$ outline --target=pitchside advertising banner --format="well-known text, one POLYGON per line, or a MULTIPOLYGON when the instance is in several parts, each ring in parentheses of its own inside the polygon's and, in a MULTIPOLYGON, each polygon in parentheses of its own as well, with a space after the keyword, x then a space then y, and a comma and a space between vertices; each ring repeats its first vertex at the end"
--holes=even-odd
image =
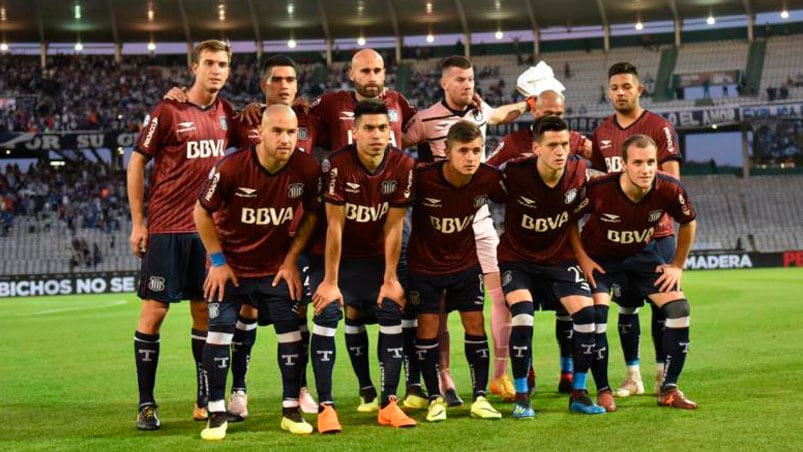
POLYGON ((792 250, 783 252, 767 253, 745 252, 740 253, 736 252, 714 252, 698 253, 692 252, 686 261, 685 268, 689 270, 703 270, 726 269, 751 268, 786 267, 803 267, 803 250, 792 250))

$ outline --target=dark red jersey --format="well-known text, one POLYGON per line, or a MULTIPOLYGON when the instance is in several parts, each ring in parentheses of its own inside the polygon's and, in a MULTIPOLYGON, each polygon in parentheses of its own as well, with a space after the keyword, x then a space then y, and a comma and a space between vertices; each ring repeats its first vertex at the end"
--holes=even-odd
POLYGON ((296 150, 282 169, 271 175, 260 163, 254 148, 245 148, 225 157, 210 174, 201 191, 199 199, 201 206, 215 214, 215 223, 224 255, 238 277, 257 277, 277 274, 291 243, 290 228, 296 216, 316 208, 319 200, 320 166, 315 157, 296 150))
POLYGON ((147 218, 149 233, 190 233, 196 231, 193 216, 193 211, 200 187, 213 167, 224 155, 227 148, 247 145, 247 128, 234 119, 235 112, 229 103, 218 97, 208 108, 202 108, 190 103, 178 103, 171 101, 160 101, 146 119, 135 146, 135 151, 155 160, 150 183, 147 218))
MULTIPOLYGON (((621 127, 618 123, 615 114, 608 118, 592 133, 592 168, 608 173, 621 171, 623 167, 622 155, 622 145, 627 138, 633 135, 642 134, 650 137, 657 143, 657 157, 659 166, 668 161, 677 160, 681 158, 678 146, 677 134, 673 126, 666 119, 659 115, 645 110, 637 120, 626 128, 621 127)), ((666 237, 674 234, 674 227, 669 217, 663 217, 656 232, 656 237, 666 237)))
MULTIPOLYGON (((532 145, 533 139, 531 126, 521 128, 504 136, 492 152, 486 163, 498 168, 501 164, 522 154, 532 153, 532 145)), ((578 155, 582 155, 582 147, 583 143, 586 138, 580 133, 575 131, 570 131, 570 153, 578 155)))
MULTIPOLYGON (((336 150, 353 143, 354 113, 358 101, 353 91, 338 91, 323 94, 314 100, 310 106, 310 120, 309 127, 315 139, 317 145, 330 151, 336 150)), ((388 107, 391 130, 390 143, 392 147, 401 147, 402 130, 405 125, 415 113, 415 109, 401 93, 393 90, 387 90, 378 98, 388 107)))
POLYGON ((569 156, 564 173, 556 186, 551 188, 544 183, 537 170, 537 158, 533 155, 507 162, 503 175, 508 194, 505 206, 505 224, 504 231, 500 238, 497 254, 499 262, 528 262, 541 265, 554 265, 574 258, 568 239, 568 228, 576 218, 574 213, 583 196, 582 192, 586 181, 587 161, 575 156, 569 156))
POLYGON ((666 213, 679 223, 688 223, 695 219, 696 213, 684 189, 678 180, 666 174, 658 172, 651 190, 638 202, 631 201, 622 190, 620 183, 621 173, 610 174, 593 180, 588 183, 581 214, 589 213, 590 216, 582 231, 582 241, 587 253, 592 257, 615 258, 624 258, 636 254, 652 241, 660 219, 666 213))
MULTIPOLYGON (((414 161, 400 150, 389 146, 386 150, 383 161, 374 173, 370 173, 359 160, 355 145, 351 145, 334 152, 323 162, 323 201, 345 207, 345 220, 342 241, 341 258, 358 258, 384 256, 384 226, 389 208, 406 208, 410 205, 412 194, 414 161)), ((324 254, 325 225, 318 229, 311 253, 316 254, 324 254)), ((322 220, 318 224, 326 224, 322 220)))
POLYGON ((479 264, 477 255, 473 225, 475 214, 489 199, 498 202, 504 202, 505 192, 501 172, 483 163, 467 185, 460 187, 455 187, 444 178, 443 167, 448 162, 440 161, 415 168, 414 187, 415 199, 413 203, 412 226, 408 250, 408 267, 410 271, 431 275, 443 275, 455 273, 479 264))

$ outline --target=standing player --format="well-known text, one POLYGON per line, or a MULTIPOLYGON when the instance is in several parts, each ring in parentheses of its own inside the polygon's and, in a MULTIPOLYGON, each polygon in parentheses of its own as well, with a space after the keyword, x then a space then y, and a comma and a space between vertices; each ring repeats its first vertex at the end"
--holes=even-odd
MULTIPOLYGON (((475 93, 474 72, 471 62, 463 56, 451 56, 441 63, 442 76, 440 82, 444 92, 443 100, 417 113, 406 127, 403 142, 405 148, 418 145, 419 162, 445 159, 446 137, 450 126, 460 120, 468 120, 475 123, 480 129, 484 139, 487 126, 511 121, 527 110, 527 102, 522 102, 503 106, 495 109, 484 102, 479 105, 474 104, 475 93)), ((488 207, 484 206, 476 215, 473 227, 476 235, 477 250, 487 289, 492 302, 491 320, 495 351, 495 377, 491 384, 491 391, 505 398, 513 398, 513 387, 505 371, 507 362, 506 327, 510 323, 509 313, 504 303, 496 257, 497 236, 488 207)), ((441 322, 442 330, 440 343, 441 351, 441 389, 448 406, 460 406, 463 402, 457 394, 449 370, 449 341, 445 318, 441 322)), ((482 162, 486 158, 483 151, 482 162)))
POLYGON ((589 286, 582 276, 572 253, 568 234, 588 176, 586 161, 569 154, 569 126, 557 116, 546 116, 536 122, 533 128, 533 155, 508 162, 504 170, 504 178, 508 193, 505 209, 505 229, 501 237, 498 254, 505 296, 512 315, 512 326, 510 336, 510 351, 516 395, 512 417, 519 419, 531 419, 536 415, 530 403, 527 376, 532 361, 533 316, 536 304, 548 308, 557 299, 572 319, 573 357, 574 366, 569 407, 571 411, 587 414, 604 414, 604 409, 594 404, 588 396, 586 383, 594 346, 594 309, 589 286))
POLYGON ((193 51, 191 68, 196 80, 187 93, 189 102, 181 104, 170 101, 160 102, 146 119, 130 161, 127 174, 127 188, 132 220, 130 244, 133 253, 143 259, 138 296, 144 301, 134 339, 134 347, 139 389, 139 414, 136 428, 144 430, 157 430, 160 425, 153 393, 159 354, 159 331, 171 303, 189 298, 192 318, 192 349, 196 364, 197 396, 193 419, 206 420, 206 393, 203 382, 202 358, 207 326, 207 313, 203 295, 205 253, 192 218, 193 204, 204 178, 230 145, 246 142, 234 120, 234 109, 218 95, 229 75, 231 54, 230 46, 222 41, 211 40, 200 43, 193 51), (147 225, 144 210, 144 174, 147 161, 154 158, 154 168, 149 192, 147 225))
MULTIPOLYGON (((350 355, 354 370, 359 380, 361 403, 359 411, 378 411, 378 424, 399 427, 415 427, 415 421, 405 415, 397 403, 396 393, 403 360, 403 342, 401 320, 403 304, 403 290, 397 276, 397 269, 401 248, 402 225, 412 191, 413 160, 389 144, 391 129, 387 106, 374 101, 361 101, 355 109, 354 144, 332 153, 324 164, 326 177, 323 197, 326 209, 327 227, 325 234, 324 276, 312 298, 317 315, 335 319, 329 326, 331 343, 328 348, 320 348, 313 334, 312 357, 324 352, 333 355, 326 363, 330 370, 334 362, 334 334, 338 317, 325 312, 339 309, 336 302, 345 303, 347 328, 366 337, 362 343, 358 334, 346 334, 347 347, 359 351, 350 355), (379 325, 378 351, 381 370, 381 405, 377 406, 376 391, 371 380, 367 355, 368 345, 365 324, 376 321, 379 325)), ((320 404, 330 399, 319 393, 320 404)), ((317 244, 320 251, 322 237, 318 237, 317 244)))
POLYGON ((696 229, 695 212, 685 191, 677 179, 658 171, 659 160, 656 142, 646 135, 633 135, 623 142, 622 149, 622 171, 589 182, 583 213, 590 213, 590 218, 583 228, 581 241, 575 226, 572 231, 572 244, 585 276, 593 287, 595 305, 606 306, 610 301, 610 291, 614 282, 626 278, 632 286, 659 308, 667 318, 662 337, 666 357, 663 380, 658 399, 659 405, 687 409, 697 409, 697 403, 687 399, 678 388, 677 382, 684 365, 689 345, 689 324, 690 306, 680 286, 682 270, 694 239, 696 229), (666 260, 654 235, 666 213, 680 224, 676 249, 672 260, 666 260))
POLYGON ((475 214, 490 199, 499 202, 504 200, 505 191, 500 172, 481 163, 484 146, 483 136, 477 125, 468 121, 459 121, 450 127, 447 136, 446 161, 441 161, 417 168, 415 175, 415 200, 413 208, 413 223, 408 251, 409 269, 408 302, 417 310, 418 326, 416 349, 430 400, 426 419, 431 422, 446 420, 446 406, 440 393, 437 367, 439 358, 438 335, 442 298, 445 294, 445 311, 459 310, 465 331, 465 352, 469 365, 473 387, 472 416, 487 419, 499 419, 502 415, 491 406, 485 395, 489 366, 489 351, 483 316, 484 295, 482 273, 479 263, 472 224, 475 214))
MULTIPOLYGON (((562 312, 562 306, 556 306, 555 334, 559 345, 561 369, 558 390, 562 393, 570 393, 572 388, 573 363, 572 358, 573 349, 572 340, 573 323, 570 314, 562 312)), ((503 163, 524 153, 532 153, 533 131, 531 126, 509 133, 503 137, 488 159, 488 164, 499 168, 503 163)), ((536 121, 545 116, 555 116, 563 118, 565 107, 564 95, 555 90, 546 90, 539 93, 536 98, 527 101, 531 112, 536 121)), ((587 158, 591 157, 591 141, 577 131, 570 131, 570 152, 587 158)), ((497 368, 494 375, 495 379, 505 372, 504 366, 499 370, 499 361, 497 361, 497 368)), ((535 373, 531 370, 531 388, 535 387, 535 373)))
POLYGON ((200 435, 204 440, 222 440, 226 435, 227 421, 224 399, 229 362, 229 351, 235 332, 235 325, 242 304, 259 304, 261 310, 267 310, 276 330, 278 346, 277 355, 282 377, 283 395, 281 428, 295 434, 310 434, 313 429, 301 416, 298 399, 302 341, 294 308, 302 290, 297 260, 314 227, 320 175, 320 166, 313 156, 296 151, 297 120, 291 108, 282 104, 267 107, 261 127, 261 143, 255 147, 243 149, 228 156, 211 172, 203 188, 194 212, 195 223, 212 262, 204 284, 204 294, 209 302, 209 332, 204 351, 204 368, 209 386, 209 422, 200 435), (291 226, 302 205, 305 213, 292 244, 288 238, 291 226))
MULTIPOLYGON (((607 93, 616 113, 604 121, 594 132, 592 138, 593 148, 591 160, 594 169, 608 173, 620 171, 623 167, 621 153, 622 145, 627 138, 636 134, 643 134, 652 138, 657 144, 659 170, 680 179, 680 157, 675 130, 669 122, 660 116, 646 110, 640 106, 640 97, 644 90, 635 67, 623 61, 610 67, 607 93)), ((640 371, 639 354, 640 326, 637 308, 644 305, 644 297, 624 282, 615 293, 615 300, 620 305, 619 328, 621 342, 627 368, 627 377, 616 391, 616 395, 622 397, 645 393, 640 371)), ((662 347, 662 334, 665 319, 661 310, 652 303, 652 337, 655 348, 657 369, 655 391, 660 391, 662 377, 664 373, 663 364, 666 357, 662 347)), ((660 251, 666 262, 672 261, 675 248, 673 223, 665 214, 654 234, 660 251)), ((594 365, 607 368, 608 353, 606 333, 602 332, 597 338, 597 345, 601 348, 594 365)), ((597 318, 598 323, 607 318, 607 307, 598 307, 597 318)), ((598 386, 609 387, 607 379, 596 380, 598 386)))

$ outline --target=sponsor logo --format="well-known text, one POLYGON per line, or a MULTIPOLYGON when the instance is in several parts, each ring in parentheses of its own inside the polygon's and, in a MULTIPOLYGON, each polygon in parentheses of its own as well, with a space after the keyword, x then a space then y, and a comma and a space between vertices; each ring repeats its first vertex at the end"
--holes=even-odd
POLYGON ((194 122, 189 121, 187 122, 182 122, 178 123, 178 128, 176 132, 177 134, 189 132, 195 130, 196 130, 196 125, 195 127, 194 122))
POLYGON ((517 200, 518 203, 523 206, 529 208, 536 208, 536 201, 534 200, 520 195, 517 200))
POLYGON ((622 244, 645 243, 653 236, 654 228, 652 227, 640 231, 636 230, 627 230, 623 231, 611 230, 607 230, 607 239, 612 242, 622 244))
POLYGON ((572 188, 565 193, 564 200, 567 205, 573 203, 577 196, 577 190, 576 188, 572 188))
POLYGON ((305 127, 299 127, 297 133, 298 142, 299 141, 307 140, 309 137, 309 133, 307 128, 305 127))
POLYGON ((473 111, 473 119, 478 123, 484 120, 484 116, 482 110, 479 108, 475 108, 473 111))
POLYGON ((608 213, 604 213, 601 215, 601 219, 603 222, 614 223, 620 223, 621 219, 619 215, 612 214, 608 213))
POLYGON ((359 193, 360 183, 346 182, 346 186, 345 191, 348 193, 359 193))
POLYGON ((681 206, 682 212, 685 216, 690 216, 691 214, 689 207, 682 193, 681 192, 678 196, 678 200, 681 206))
POLYGON ((430 216, 430 222, 433 228, 444 234, 449 234, 462 231, 473 225, 474 214, 473 214, 463 218, 439 218, 430 216))
POLYGON ((539 218, 533 218, 526 214, 522 215, 522 219, 521 226, 523 229, 532 230, 536 232, 545 232, 561 228, 568 222, 569 218, 568 212, 565 211, 553 217, 539 218))
POLYGON ((605 157, 605 162, 607 169, 608 173, 621 171, 623 167, 623 162, 621 156, 613 156, 611 157, 605 157))
POLYGON ((209 182, 209 187, 204 197, 205 201, 210 201, 214 194, 218 183, 220 178, 220 172, 215 172, 211 179, 210 184, 209 182))
POLYGON ((145 118, 144 116, 142 127, 147 127, 150 121, 151 117, 149 114, 146 114, 145 118))
POLYGON ((186 159, 193 159, 214 157, 216 158, 225 156, 224 142, 223 138, 216 140, 210 140, 188 141, 186 144, 186 159))
POLYGON ((437 208, 443 207, 442 206, 441 201, 440 199, 433 198, 429 198, 425 197, 422 201, 422 205, 426 207, 437 208))
POLYGON ((648 213, 648 222, 653 223, 658 221, 662 215, 663 214, 663 210, 659 209, 660 210, 654 210, 648 213))
POLYGON ((288 186, 288 197, 292 199, 299 198, 304 192, 304 183, 293 183, 288 186))
POLYGON ((293 219, 293 209, 290 207, 277 208, 269 207, 264 208, 243 208, 241 212, 241 222, 245 224, 268 225, 278 226, 293 219))
POLYGON ((346 219, 361 223, 375 222, 379 221, 387 214, 389 207, 388 201, 374 206, 366 206, 346 203, 346 219))
POLYGON ((673 134, 669 126, 664 126, 663 129, 666 139, 667 146, 667 150, 670 154, 674 154, 676 152, 675 149, 673 134))
POLYGON ((403 194, 406 200, 410 198, 413 181, 413 172, 411 169, 408 173, 408 177, 407 186, 403 194))
POLYGON ((724 254, 722 255, 693 255, 688 257, 685 264, 685 268, 690 269, 723 269, 746 268, 752 268, 753 264, 748 254, 724 254))
POLYGON ((448 129, 452 123, 450 122, 439 122, 441 123, 437 123, 434 127, 434 131, 437 132, 442 132, 448 130, 448 129))
POLYGON ((237 187, 236 191, 235 192, 235 196, 239 197, 248 198, 253 198, 257 197, 257 190, 255 189, 250 188, 246 187, 237 187))
POLYGON ((321 103, 322 98, 320 96, 316 98, 310 103, 310 108, 313 108, 317 106, 321 103))
POLYGON ((399 114, 397 110, 393 109, 389 109, 388 111, 389 121, 392 122, 398 122, 399 120, 399 114))
POLYGON ((508 270, 503 273, 502 278, 502 285, 508 285, 512 282, 513 278, 512 270, 508 270))
POLYGON ((148 290, 155 292, 163 292, 165 289, 165 278, 160 276, 150 276, 148 282, 148 290))
POLYGON ((338 172, 337 168, 331 168, 330 173, 330 178, 328 190, 330 195, 333 195, 335 192, 336 180, 338 173, 338 172))
POLYGON ((354 112, 352 111, 341 111, 340 114, 339 119, 345 121, 353 121, 354 119, 354 112))
POLYGON ((409 291, 407 295, 407 301, 409 301, 412 305, 417 306, 421 303, 420 297, 420 293, 417 291, 409 291))
POLYGON ((158 126, 158 118, 153 118, 153 119, 148 130, 148 132, 143 143, 143 147, 147 148, 149 147, 154 134, 158 126))
POLYGON ((381 186, 381 190, 382 194, 386 195, 394 193, 396 190, 397 184, 395 180, 387 180, 382 182, 381 186))
POLYGON ((226 116, 219 116, 218 119, 219 119, 219 123, 221 130, 225 131, 228 130, 228 125, 226 116))
POLYGON ((612 144, 611 140, 601 140, 600 143, 600 149, 604 149, 608 148, 612 146, 612 144))

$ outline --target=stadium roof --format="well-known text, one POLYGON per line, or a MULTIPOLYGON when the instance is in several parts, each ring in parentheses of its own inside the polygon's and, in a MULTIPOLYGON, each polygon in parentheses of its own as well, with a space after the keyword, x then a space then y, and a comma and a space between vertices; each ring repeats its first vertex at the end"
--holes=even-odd
POLYGON ((639 17, 643 22, 703 18, 708 16, 749 15, 765 12, 779 12, 783 6, 792 9, 803 9, 803 0, 456 0, 78 0, 62 1, 40 0, 0 0, 0 31, 7 42, 75 42, 79 34, 82 42, 148 42, 151 38, 160 42, 198 41, 212 37, 222 37, 235 41, 261 41, 296 39, 330 39, 389 36, 404 36, 508 30, 525 30, 557 26, 570 27, 634 23, 639 17), (153 20, 148 20, 149 7, 153 10, 153 20), (222 4, 225 18, 219 17, 222 4))

